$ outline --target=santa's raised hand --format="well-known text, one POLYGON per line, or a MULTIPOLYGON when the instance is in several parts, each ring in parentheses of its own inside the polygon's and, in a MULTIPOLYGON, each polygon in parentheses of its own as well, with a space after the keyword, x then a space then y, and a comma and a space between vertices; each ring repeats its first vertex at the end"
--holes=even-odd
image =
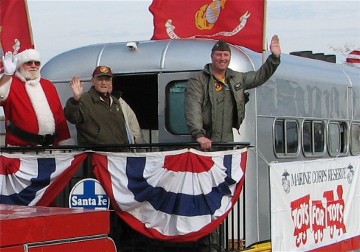
POLYGON ((9 51, 10 52, 6 52, 4 56, 2 56, 3 63, 4 69, 4 74, 7 75, 11 76, 15 73, 17 66, 17 59, 13 54, 13 53, 9 51))

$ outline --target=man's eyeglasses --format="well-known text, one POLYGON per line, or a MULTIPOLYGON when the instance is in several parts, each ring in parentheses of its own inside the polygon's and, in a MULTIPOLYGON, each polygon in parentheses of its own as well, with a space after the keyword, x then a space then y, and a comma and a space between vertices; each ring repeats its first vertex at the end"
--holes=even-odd
POLYGON ((38 67, 38 65, 39 67, 41 63, 38 61, 30 61, 23 63, 27 66, 32 66, 33 64, 38 67))

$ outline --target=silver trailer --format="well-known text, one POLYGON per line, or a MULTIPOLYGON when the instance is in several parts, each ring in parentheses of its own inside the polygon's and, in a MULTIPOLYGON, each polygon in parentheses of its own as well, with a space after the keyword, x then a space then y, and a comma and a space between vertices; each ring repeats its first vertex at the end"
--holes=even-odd
MULTIPOLYGON (((273 76, 263 86, 250 90, 250 99, 246 106, 246 116, 239 132, 235 131, 235 142, 250 142, 245 185, 240 201, 241 219, 235 220, 240 227, 239 236, 247 245, 271 239, 269 163, 344 156, 360 154, 360 69, 354 67, 283 54, 281 58, 281 64, 273 76)), ((210 53, 215 41, 211 40, 199 39, 195 40, 173 40, 109 43, 90 45, 65 52, 51 59, 42 69, 42 76, 54 82, 64 104, 73 93, 68 83, 73 75, 78 75, 89 87, 93 69, 99 65, 111 66, 114 74, 114 92, 122 92, 122 97, 127 101, 137 114, 140 125, 149 143, 190 142, 191 138, 186 127, 183 104, 186 82, 190 75, 203 69, 204 65, 210 62, 210 53)), ((232 54, 231 69, 243 72, 258 69, 264 60, 262 55, 242 47, 231 46, 232 54)), ((71 124, 71 131, 74 138, 76 133, 71 124)))

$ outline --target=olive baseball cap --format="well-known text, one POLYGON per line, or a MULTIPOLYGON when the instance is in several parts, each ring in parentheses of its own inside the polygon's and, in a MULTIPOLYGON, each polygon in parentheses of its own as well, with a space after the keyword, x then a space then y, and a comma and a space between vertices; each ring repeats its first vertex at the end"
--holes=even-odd
POLYGON ((220 40, 213 46, 212 51, 227 51, 231 52, 230 48, 228 44, 228 43, 223 40, 220 40))

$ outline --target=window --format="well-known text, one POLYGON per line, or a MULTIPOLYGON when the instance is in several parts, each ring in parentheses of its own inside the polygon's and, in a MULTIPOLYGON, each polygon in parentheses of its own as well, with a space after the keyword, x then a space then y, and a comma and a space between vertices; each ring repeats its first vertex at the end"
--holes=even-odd
POLYGON ((325 148, 325 142, 324 131, 325 127, 323 122, 319 121, 305 120, 303 124, 302 133, 303 145, 303 149, 305 156, 318 156, 322 154, 324 154, 325 148))
POLYGON ((277 119, 275 122, 274 134, 275 138, 274 137, 275 142, 274 143, 275 153, 277 154, 281 154, 285 156, 293 156, 297 154, 298 152, 298 125, 297 121, 293 120, 283 119, 277 119))
POLYGON ((174 81, 169 83, 166 89, 166 128, 173 134, 182 135, 189 134, 185 118, 184 111, 184 94, 187 80, 183 80, 181 81, 174 81))
POLYGON ((351 145, 351 153, 352 155, 356 155, 360 154, 360 122, 356 122, 351 124, 351 137, 350 141, 351 145))
POLYGON ((328 128, 328 140, 329 138, 328 145, 328 150, 330 155, 332 156, 336 156, 340 154, 345 154, 346 152, 346 138, 347 126, 345 122, 330 122, 328 128))

